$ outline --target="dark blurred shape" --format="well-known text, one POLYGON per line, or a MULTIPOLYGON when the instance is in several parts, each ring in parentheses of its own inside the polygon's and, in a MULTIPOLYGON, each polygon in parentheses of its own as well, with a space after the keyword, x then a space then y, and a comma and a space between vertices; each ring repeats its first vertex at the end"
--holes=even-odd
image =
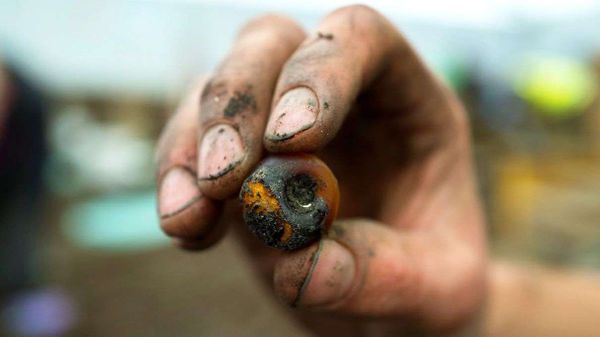
POLYGON ((42 218, 44 188, 43 179, 43 170, 47 152, 45 127, 47 110, 43 95, 14 68, 0 69, 3 78, 1 99, 0 138, 0 240, 0 302, 2 308, 2 332, 14 336, 60 336, 72 325, 74 315, 70 301, 60 292, 38 288, 37 281, 38 275, 36 259, 38 232, 43 222, 42 218))
POLYGON ((8 102, 1 127, 0 140, 0 236, 2 244, 0 248, 0 274, 0 295, 33 286, 33 276, 31 272, 32 253, 34 252, 34 239, 36 228, 41 224, 41 203, 43 191, 42 173, 47 151, 45 136, 45 117, 46 109, 42 95, 15 70, 8 68, 6 72, 8 80, 8 95, 4 95, 8 102))

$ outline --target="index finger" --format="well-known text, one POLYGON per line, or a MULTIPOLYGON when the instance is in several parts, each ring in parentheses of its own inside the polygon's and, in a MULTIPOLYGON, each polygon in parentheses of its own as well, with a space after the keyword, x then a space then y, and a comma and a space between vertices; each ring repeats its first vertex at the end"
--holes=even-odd
MULTIPOLYGON (((272 152, 313 152, 326 145, 336 135, 353 104, 361 92, 377 97, 377 106, 395 112, 423 106, 425 101, 444 103, 444 91, 438 81, 428 70, 405 38, 401 36, 392 24, 379 13, 365 6, 357 5, 338 9, 326 17, 320 25, 317 33, 306 39, 285 65, 278 81, 273 100, 273 107, 264 136, 265 147, 272 152)), ((446 110, 433 107, 439 117, 444 115, 438 112, 446 110)))

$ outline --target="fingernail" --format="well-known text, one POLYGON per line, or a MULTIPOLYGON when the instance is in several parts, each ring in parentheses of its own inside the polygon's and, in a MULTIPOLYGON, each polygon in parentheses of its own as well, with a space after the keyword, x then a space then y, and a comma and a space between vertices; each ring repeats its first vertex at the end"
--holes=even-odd
POLYGON ((293 306, 306 307, 317 307, 335 303, 347 295, 354 281, 355 269, 354 259, 351 253, 344 247, 332 240, 324 239, 319 243, 318 247, 313 247, 295 252, 287 256, 275 269, 274 281, 276 291, 283 300, 293 306))
POLYGON ((296 303, 296 305, 304 307, 314 307, 325 306, 336 303, 347 296, 354 281, 355 271, 354 257, 349 250, 335 241, 325 239, 318 258, 313 263, 312 270, 306 279, 303 285, 296 303))
POLYGON ((191 204, 200 197, 200 193, 196 186, 196 181, 194 176, 186 170, 180 167, 175 167, 166 173, 161 183, 159 191, 159 213, 161 217, 168 217, 177 213, 188 207, 191 204))
POLYGON ((277 105, 273 110, 266 129, 266 137, 273 140, 283 140, 288 139, 299 133, 311 127, 315 123, 319 110, 317 97, 313 91, 305 87, 299 87, 289 91, 282 96, 277 105))
POLYGON ((243 145, 239 134, 231 125, 221 124, 213 127, 207 130, 200 144, 198 170, 199 180, 214 179, 224 175, 235 168, 243 158, 243 145))

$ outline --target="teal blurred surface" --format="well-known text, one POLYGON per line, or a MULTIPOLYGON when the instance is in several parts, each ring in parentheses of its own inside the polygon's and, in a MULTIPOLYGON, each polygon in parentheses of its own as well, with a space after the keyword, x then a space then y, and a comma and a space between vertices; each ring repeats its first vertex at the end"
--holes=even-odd
POLYGON ((155 196, 154 191, 148 191, 141 193, 113 194, 99 197, 79 203, 73 204, 65 213, 62 220, 62 229, 71 242, 79 247, 117 252, 137 251, 155 248, 166 244, 169 240, 160 230, 155 208, 155 196))

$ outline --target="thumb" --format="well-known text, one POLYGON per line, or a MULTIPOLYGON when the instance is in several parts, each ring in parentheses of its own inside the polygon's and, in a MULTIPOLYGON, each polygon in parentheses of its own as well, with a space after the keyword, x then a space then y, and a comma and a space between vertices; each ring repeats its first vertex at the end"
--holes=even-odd
POLYGON ((368 220, 353 220, 335 223, 328 237, 307 248, 287 254, 280 258, 275 267, 274 278, 275 291, 284 300, 293 306, 373 316, 401 314, 414 311, 422 299, 421 272, 415 262, 418 250, 407 236, 381 224, 368 220))
POLYGON ((274 285, 276 293, 293 306, 365 317, 382 317, 411 318, 435 330, 452 329, 466 322, 479 312, 485 293, 485 259, 481 257, 480 248, 441 230, 431 233, 427 231, 403 232, 371 220, 358 219, 334 223, 328 237, 310 247, 281 256, 275 266, 274 285))

